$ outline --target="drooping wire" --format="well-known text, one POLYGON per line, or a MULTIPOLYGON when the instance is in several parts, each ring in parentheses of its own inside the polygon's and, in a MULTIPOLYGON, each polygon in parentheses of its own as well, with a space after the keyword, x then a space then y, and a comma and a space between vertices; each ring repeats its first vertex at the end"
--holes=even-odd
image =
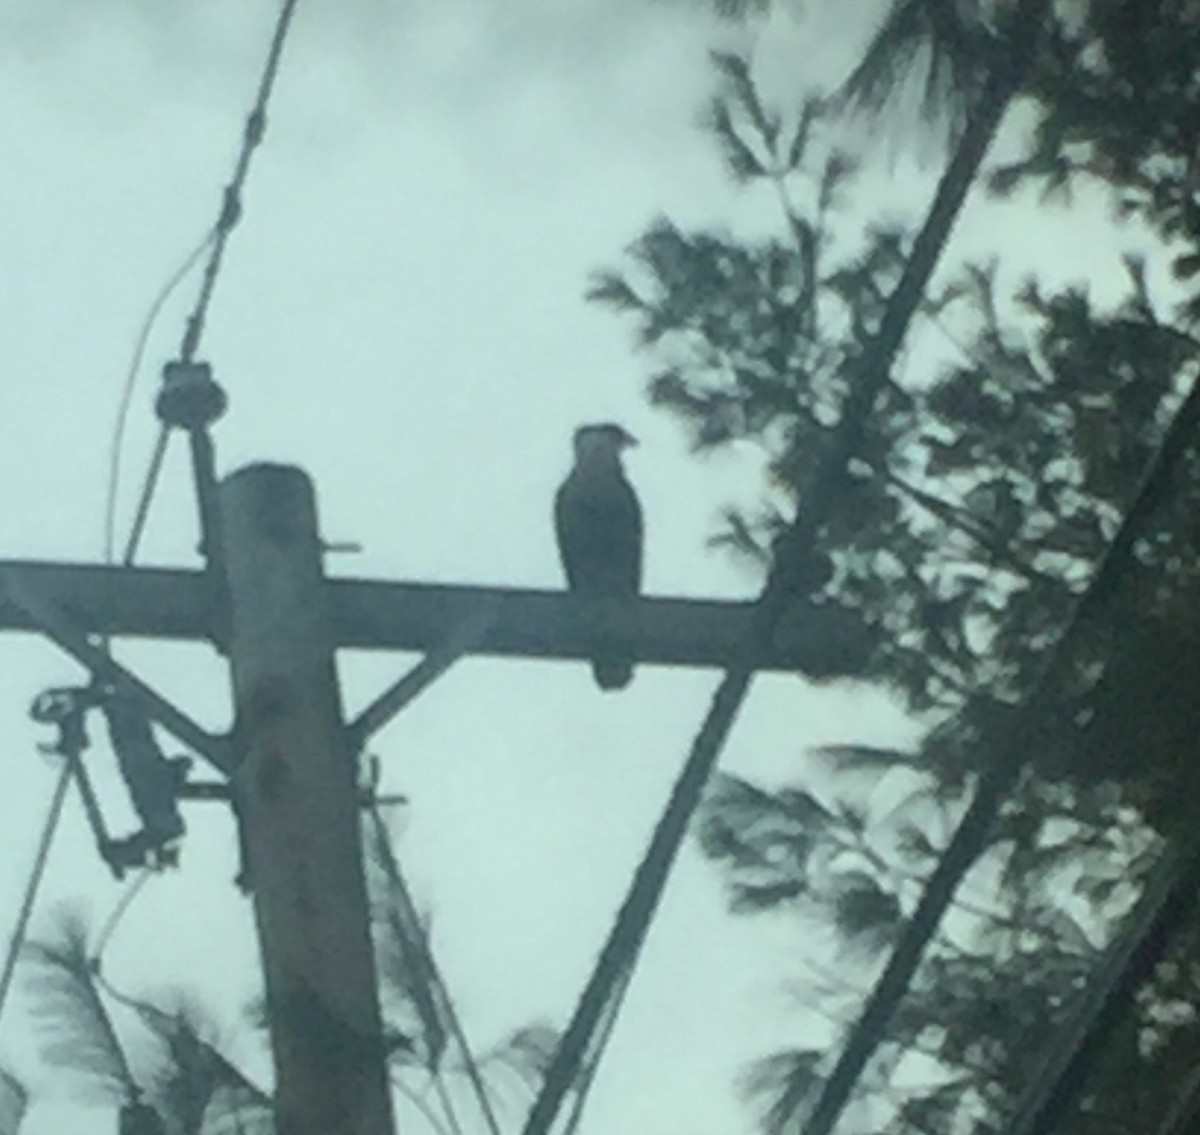
MULTIPOLYGON (((184 363, 193 361, 200 345, 208 310, 215 290, 228 238, 242 215, 242 195, 254 153, 265 136, 266 114, 277 75, 283 48, 298 0, 284 0, 278 17, 252 109, 246 119, 242 142, 231 178, 224 191, 218 219, 197 255, 208 249, 209 256, 204 268, 200 291, 186 323, 180 347, 180 358, 184 363)), ((135 518, 122 561, 129 566, 136 557, 162 468, 169 432, 168 427, 162 426, 144 480, 135 518)), ((199 467, 211 463, 211 451, 206 447, 193 445, 193 456, 203 518, 212 511, 207 501, 212 492, 211 469, 199 467), (201 460, 198 453, 206 453, 208 461, 201 460)))
POLYGON ((0 976, 0 1015, 2 1015, 20 953, 24 945, 29 923, 44 874, 53 840, 59 824, 72 773, 72 763, 65 759, 51 799, 36 853, 0 976))
MULTIPOLYGON (((102 970, 99 955, 89 959, 92 978, 96 986, 103 994, 122 1007, 135 1013, 145 1025, 163 1035, 169 1035, 179 1027, 180 1020, 178 1016, 141 997, 133 995, 116 986, 102 970)), ((207 1060, 211 1063, 224 1083, 241 1089, 250 1096, 254 1106, 270 1107, 270 1095, 227 1058, 220 1048, 196 1036, 207 1060)), ((238 1124, 235 1131, 249 1130, 242 1126, 242 1109, 239 1105, 236 1117, 238 1124)))
MULTIPOLYGON (((110 442, 108 476, 104 520, 104 559, 107 564, 114 563, 116 536, 116 510, 121 468, 121 459, 136 382, 141 369, 150 334, 167 300, 186 277, 215 238, 215 230, 210 230, 163 285, 154 299, 143 321, 122 386, 116 419, 110 442)), ((166 445, 166 430, 161 428, 148 474, 144 479, 137 515, 140 519, 148 509, 148 501, 166 445)), ((136 548, 138 540, 131 537, 123 562, 127 566, 133 561, 128 548, 136 548)), ((134 532, 140 536, 143 521, 134 523, 134 532)))
POLYGON ((133 903, 153 874, 149 868, 143 867, 136 878, 127 886, 103 924, 91 952, 94 965, 98 967, 109 944, 133 903))
MULTIPOLYGON (((117 987, 107 976, 103 968, 103 956, 115 932, 133 902, 153 873, 147 868, 126 890, 107 919, 88 958, 88 966, 95 985, 101 992, 121 1006, 134 1012, 149 1026, 164 1035, 174 1030, 180 1022, 177 1016, 142 997, 133 995, 117 987)), ((197 1037, 207 1058, 213 1063, 225 1082, 243 1089, 250 1094, 254 1101, 265 1106, 269 1103, 269 1095, 228 1059, 220 1049, 197 1037)), ((237 1131, 241 1131, 239 1111, 237 1131)))

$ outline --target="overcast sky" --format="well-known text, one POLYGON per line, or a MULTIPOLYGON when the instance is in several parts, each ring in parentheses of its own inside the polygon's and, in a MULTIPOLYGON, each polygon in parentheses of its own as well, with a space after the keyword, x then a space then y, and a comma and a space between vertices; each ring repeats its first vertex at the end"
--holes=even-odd
MULTIPOLYGON (((622 250, 658 212, 684 223, 766 223, 766 206, 731 187, 695 121, 712 84, 706 50, 730 39, 693 6, 622 0, 301 0, 239 226, 233 234, 202 349, 231 400, 214 434, 222 473, 259 458, 301 464, 315 477, 325 538, 361 542, 361 555, 331 558, 330 572, 371 577, 541 587, 560 585, 549 511, 577 423, 617 418, 642 440, 628 462, 647 515, 646 589, 657 594, 750 596, 757 580, 703 546, 723 502, 754 497, 752 454, 696 460, 642 393, 651 362, 636 353, 628 325, 582 300, 589 271, 619 264, 622 250)), ((0 558, 97 561, 103 548, 104 483, 117 400, 139 327, 156 292, 214 220, 277 11, 267 0, 0 0, 0 558)), ((521 1023, 568 1014, 717 680, 715 673, 642 669, 626 694, 601 697, 583 665, 491 661, 463 662, 376 739, 387 790, 408 794, 398 848, 434 918, 435 943, 472 1036, 483 1046, 521 1023)), ((779 990, 803 944, 797 924, 729 919, 714 871, 689 850, 680 860, 582 1129, 591 1135, 736 1135, 753 1127, 733 1088, 738 1067, 814 1027, 779 990)), ((186 984, 218 1008, 248 1066, 262 1072, 262 1053, 236 1016, 257 987, 249 907, 230 885, 235 867, 230 820, 212 807, 191 812, 183 867, 144 890, 106 956, 106 973, 131 990, 186 984)), ((805 748, 818 741, 901 741, 913 733, 880 693, 770 677, 756 683, 723 765, 767 780, 806 779, 805 748)), ((27 635, 0 639, 0 722, 8 771, 0 807, 0 928, 11 925, 54 777, 25 709, 42 687, 79 680, 75 664, 27 635)), ((864 29, 785 15, 732 41, 755 47, 768 82, 782 94, 837 74, 864 29)), ((214 729, 229 720, 223 666, 207 648, 132 645, 119 656, 214 729)), ((159 367, 177 350, 194 280, 167 306, 150 342, 123 455, 122 535, 156 426, 151 407, 159 367)), ((40 910, 71 898, 102 922, 122 892, 99 865, 73 797, 40 910)), ((194 565, 195 528, 187 465, 175 447, 154 505, 141 562, 194 565)), ((893 218, 920 214, 930 181, 899 149, 877 174, 880 209, 893 218)), ((344 698, 352 712, 412 659, 343 657, 344 698)), ((40 1084, 27 1019, 11 1011, 0 1024, 0 1055, 40 1084)), ((1067 275, 1098 256, 1086 220, 1050 228, 1067 275)), ((958 247, 986 247, 996 230, 967 216, 958 247)), ((60 1109, 35 1115, 29 1135, 63 1124, 60 1109)), ((120 791, 101 768, 106 802, 119 809, 120 791)), ((104 1119, 78 1123, 81 1135, 112 1128, 104 1119)))

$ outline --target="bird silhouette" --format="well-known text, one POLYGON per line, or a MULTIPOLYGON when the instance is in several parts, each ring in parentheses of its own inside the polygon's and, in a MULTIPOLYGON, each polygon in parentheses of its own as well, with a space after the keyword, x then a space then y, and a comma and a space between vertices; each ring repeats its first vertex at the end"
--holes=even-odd
MULTIPOLYGON (((631 599, 638 595, 641 583, 643 532, 641 508, 636 495, 625 475, 621 452, 637 442, 622 426, 612 423, 582 425, 574 434, 574 465, 556 494, 554 514, 558 547, 570 592, 586 600, 631 599)), ((592 667, 596 682, 602 690, 619 690, 630 684, 634 663, 628 652, 608 644, 592 656, 592 667)), ((600 622, 599 611, 593 611, 590 620, 593 626, 600 622)))

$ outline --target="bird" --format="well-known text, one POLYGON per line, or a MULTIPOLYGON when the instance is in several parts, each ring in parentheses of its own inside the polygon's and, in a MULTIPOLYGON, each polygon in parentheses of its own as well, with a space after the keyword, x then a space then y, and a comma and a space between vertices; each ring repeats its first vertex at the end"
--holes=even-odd
MULTIPOLYGON (((612 422, 582 425, 573 433, 574 465, 555 495, 554 516, 558 547, 569 591, 584 599, 633 599, 639 594, 642 571, 643 533, 642 511, 637 497, 623 470, 622 450, 638 443, 623 427, 612 422)), ((633 663, 627 652, 608 646, 592 656, 592 670, 598 686, 605 691, 624 689, 632 679, 633 663)))

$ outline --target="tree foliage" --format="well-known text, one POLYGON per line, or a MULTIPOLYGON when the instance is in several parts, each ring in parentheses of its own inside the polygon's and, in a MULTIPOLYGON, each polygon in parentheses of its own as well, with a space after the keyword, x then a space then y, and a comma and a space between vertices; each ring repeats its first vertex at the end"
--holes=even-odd
MULTIPOLYGON (((1104 303, 1086 285, 1050 288, 1031 275, 1012 286, 1009 264, 967 263, 926 305, 872 418, 845 492, 794 586, 857 609, 879 632, 869 676, 889 683, 931 726, 918 753, 889 754, 848 745, 813 757, 826 772, 798 784, 759 785, 728 775, 716 780, 697 831, 703 851, 723 868, 735 912, 791 911, 865 957, 878 957, 908 914, 996 744, 1034 686, 1195 377, 1197 301, 1185 290, 1200 263, 1200 40, 1195 3, 1098 0, 1056 6, 1027 93, 1038 114, 1026 156, 991 173, 993 192, 1067 191, 1085 180, 1104 186, 1119 217, 1139 219, 1150 251, 1114 262, 1125 295, 1104 303), (1153 286, 1173 273, 1185 291, 1153 286)), ((1008 1114, 1167 841, 1188 837, 1200 723, 1199 455, 1187 451, 1136 544, 1134 563, 1079 632, 1024 776, 932 947, 860 1088, 856 1116, 861 1127, 927 1133, 993 1130, 1008 1114)), ((770 478, 757 510, 728 510, 717 540, 766 568, 776 536, 804 504, 816 460, 846 401, 849 366, 875 328, 911 244, 905 229, 864 222, 854 159, 839 146, 839 113, 849 97, 878 108, 921 53, 932 61, 927 97, 953 91, 969 106, 980 70, 1004 44, 1004 6, 898 2, 840 98, 810 97, 793 113, 762 104, 748 58, 715 56, 718 92, 706 121, 724 165, 738 183, 773 194, 780 207, 779 235, 750 237, 658 219, 631 245, 625 266, 596 276, 590 295, 628 317, 655 363, 649 398, 680 421, 698 452, 737 442, 761 447, 770 478)), ((1191 939, 1158 968, 1104 1054, 1070 1129, 1091 1135, 1140 1128, 1181 1095, 1176 1081, 1196 1051, 1200 973, 1191 939)), ((803 1116, 836 1051, 836 1042, 772 1053, 745 1081, 772 1133, 803 1116)), ((834 957, 799 982, 804 1002, 842 1035, 866 994, 834 957)))
MULTIPOLYGON (((1158 232, 1168 246, 1175 275, 1188 281, 1200 270, 1200 132, 1195 113, 1200 90, 1196 61, 1200 51, 1200 8, 1194 0, 1091 0, 1083 29, 1073 34, 1065 22, 1057 26, 1029 89, 1044 111, 1023 158, 995 171, 992 185, 1002 192, 1032 181, 1046 191, 1068 192, 1079 183, 1097 181, 1109 190, 1118 216, 1138 218, 1158 232)), ((1183 306, 1181 318, 1192 325, 1200 315, 1200 303, 1194 298, 1183 306)))
POLYGON ((45 936, 28 944, 26 964, 40 1036, 42 1059, 84 1098, 115 1103, 128 1112, 154 1116, 169 1135, 198 1135, 230 1123, 233 1130, 262 1131, 270 1119, 270 1098, 237 1068, 223 1052, 214 1026, 199 1006, 178 995, 171 1002, 131 997, 114 988, 102 975, 98 961, 88 952, 86 924, 75 915, 66 915, 45 936))
MULTIPOLYGON (((264 1135, 275 1130, 271 1095, 242 1070, 224 1048, 219 1030, 199 1003, 182 992, 132 996, 108 981, 89 949, 87 923, 68 912, 42 937, 27 944, 24 965, 39 1033, 41 1062, 59 1073, 58 1081, 75 1095, 92 1102, 114 1104, 122 1110, 122 1129, 161 1130, 164 1135, 264 1135)), ((536 1023, 515 1030, 475 1057, 458 1041, 460 1027, 432 955, 427 920, 419 916, 397 865, 389 836, 381 821, 368 826, 365 833, 367 875, 383 1008, 385 1054, 398 1098, 411 1107, 404 1128, 454 1135, 484 1128, 479 1101, 471 1093, 482 1086, 497 1111, 521 1111, 540 1082, 558 1036, 552 1028, 536 1023)), ((0 1073, 0 1135, 17 1135, 26 1097, 19 1082, 0 1073)), ((262 1004, 253 1007, 256 1025, 268 1024, 262 1004)))

